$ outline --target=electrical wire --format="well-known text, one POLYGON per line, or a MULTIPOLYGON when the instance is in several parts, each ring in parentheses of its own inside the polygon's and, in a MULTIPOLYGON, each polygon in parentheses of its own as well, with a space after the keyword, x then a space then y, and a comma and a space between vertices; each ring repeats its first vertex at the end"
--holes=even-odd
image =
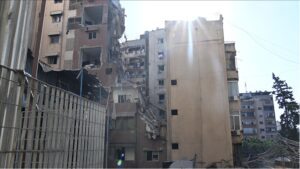
POLYGON ((232 24, 232 23, 228 21, 225 23, 227 23, 233 27, 247 34, 255 43, 255 44, 259 46, 273 55, 278 57, 278 58, 291 63, 298 64, 300 63, 298 62, 296 62, 293 60, 288 59, 284 57, 279 54, 278 54, 271 50, 267 48, 254 38, 254 36, 249 32, 243 28, 240 27, 235 25, 236 24, 232 24))

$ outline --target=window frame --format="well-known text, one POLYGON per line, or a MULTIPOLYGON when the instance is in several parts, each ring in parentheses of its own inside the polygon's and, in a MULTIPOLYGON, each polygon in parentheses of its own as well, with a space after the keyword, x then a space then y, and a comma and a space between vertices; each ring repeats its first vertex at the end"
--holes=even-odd
POLYGON ((60 43, 60 35, 58 34, 51 34, 53 35, 49 35, 50 40, 50 44, 56 44, 60 43), (57 37, 57 41, 56 42, 55 37, 57 37))
POLYGON ((88 39, 91 40, 92 40, 97 38, 97 31, 91 31, 89 32, 88 33, 88 39))
POLYGON ((49 55, 51 56, 47 56, 47 63, 52 65, 56 65, 58 62, 58 57, 60 56, 56 55, 49 55), (51 61, 51 60, 54 60, 52 64, 51 61))
POLYGON ((60 23, 62 20, 62 14, 52 14, 51 16, 52 20, 52 23, 60 23), (57 19, 58 18, 60 19, 57 19))

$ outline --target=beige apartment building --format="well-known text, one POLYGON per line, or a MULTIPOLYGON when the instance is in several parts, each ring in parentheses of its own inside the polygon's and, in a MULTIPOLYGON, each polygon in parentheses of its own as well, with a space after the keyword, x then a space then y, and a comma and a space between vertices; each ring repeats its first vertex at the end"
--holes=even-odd
POLYGON ((230 112, 228 98, 228 91, 226 62, 224 42, 222 15, 219 20, 208 21, 202 17, 190 22, 180 21, 168 21, 165 23, 166 29, 166 42, 167 72, 166 84, 167 92, 167 106, 168 140, 167 144, 168 150, 168 160, 194 160, 195 167, 207 167, 211 166, 224 167, 233 166, 233 157, 231 133, 230 118, 230 112))

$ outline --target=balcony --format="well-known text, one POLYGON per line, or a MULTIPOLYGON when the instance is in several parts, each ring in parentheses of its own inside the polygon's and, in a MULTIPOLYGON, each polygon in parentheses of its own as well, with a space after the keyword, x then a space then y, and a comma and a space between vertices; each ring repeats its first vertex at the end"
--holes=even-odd
POLYGON ((238 71, 236 70, 227 70, 227 79, 230 80, 238 80, 239 79, 238 76, 238 71))

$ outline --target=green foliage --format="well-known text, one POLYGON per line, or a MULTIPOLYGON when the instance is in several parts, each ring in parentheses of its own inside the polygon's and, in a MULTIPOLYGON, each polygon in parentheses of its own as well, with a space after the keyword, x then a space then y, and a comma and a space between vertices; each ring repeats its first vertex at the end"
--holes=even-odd
POLYGON ((243 157, 248 157, 249 155, 254 156, 258 154, 262 153, 266 151, 271 147, 272 147, 274 143, 273 142, 269 140, 263 141, 256 138, 247 138, 249 139, 244 139, 242 143, 242 153, 243 157))
POLYGON ((293 96, 292 88, 288 86, 288 85, 285 80, 280 80, 280 78, 275 76, 274 72, 273 75, 272 73, 274 82, 273 85, 273 90, 274 88, 273 94, 275 94, 276 99, 279 106, 279 108, 284 109, 284 113, 280 116, 281 120, 280 122, 281 126, 281 132, 280 130, 281 135, 282 135, 287 138, 298 141, 299 139, 299 134, 297 129, 297 125, 299 125, 299 106, 296 102, 293 96))

